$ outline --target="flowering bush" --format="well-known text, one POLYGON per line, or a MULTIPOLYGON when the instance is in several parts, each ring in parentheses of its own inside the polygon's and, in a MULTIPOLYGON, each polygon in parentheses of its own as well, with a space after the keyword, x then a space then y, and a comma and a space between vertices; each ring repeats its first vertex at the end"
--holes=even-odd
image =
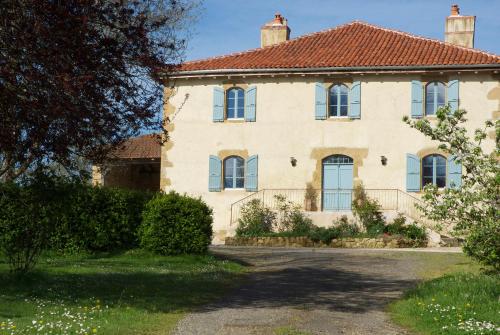
POLYGON ((461 163, 463 170, 461 188, 449 187, 443 191, 429 184, 424 189, 424 205, 420 208, 427 217, 453 229, 456 235, 460 237, 465 237, 464 251, 479 261, 500 271, 500 208, 499 204, 500 174, 500 120, 487 121, 483 129, 476 129, 472 139, 466 128, 462 126, 466 121, 465 116, 467 111, 461 110, 452 111, 449 105, 437 110, 437 124, 433 125, 426 119, 415 121, 405 117, 404 121, 411 126, 432 139, 441 142, 438 148, 456 157, 456 161, 461 163), (485 152, 483 142, 489 134, 496 138, 496 147, 490 152, 485 152))

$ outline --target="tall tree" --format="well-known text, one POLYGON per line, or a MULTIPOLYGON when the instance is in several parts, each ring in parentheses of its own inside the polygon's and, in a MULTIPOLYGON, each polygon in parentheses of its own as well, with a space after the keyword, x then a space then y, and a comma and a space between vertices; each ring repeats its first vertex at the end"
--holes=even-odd
POLYGON ((108 153, 125 139, 136 134, 143 129, 161 130, 161 121, 158 115, 161 107, 162 89, 157 73, 158 67, 168 74, 182 60, 189 24, 194 17, 197 4, 191 0, 115 0, 3 0, 0 9, 0 180, 13 180, 32 168, 54 162, 72 170, 80 157, 97 163, 102 162, 108 153))

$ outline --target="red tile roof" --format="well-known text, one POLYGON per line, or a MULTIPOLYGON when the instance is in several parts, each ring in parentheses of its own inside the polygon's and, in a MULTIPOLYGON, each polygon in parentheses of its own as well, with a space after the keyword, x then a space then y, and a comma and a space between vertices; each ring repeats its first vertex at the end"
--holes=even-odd
POLYGON ((320 68, 341 67, 402 67, 415 66, 424 67, 429 66, 466 65, 492 65, 496 67, 500 66, 500 56, 473 49, 462 47, 436 40, 417 36, 402 32, 379 27, 358 21, 354 21, 331 29, 303 36, 275 45, 207 59, 187 62, 181 65, 180 72, 184 71, 256 69, 320 68))
POLYGON ((117 149, 110 156, 114 159, 159 159, 161 152, 161 147, 160 142, 157 135, 153 134, 148 134, 150 135, 145 135, 128 139, 117 149))

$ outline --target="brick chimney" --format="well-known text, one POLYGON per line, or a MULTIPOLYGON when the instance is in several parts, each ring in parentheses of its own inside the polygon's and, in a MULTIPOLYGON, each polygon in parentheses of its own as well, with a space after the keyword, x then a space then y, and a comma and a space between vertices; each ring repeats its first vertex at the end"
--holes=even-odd
POLYGON ((285 41, 289 40, 290 33, 290 29, 287 24, 287 20, 279 13, 276 13, 274 19, 262 26, 261 31, 261 47, 264 47, 281 43, 285 41))
POLYGON ((455 4, 451 6, 451 14, 446 18, 445 31, 445 40, 446 42, 470 48, 474 47, 475 18, 475 16, 464 16, 460 15, 460 9, 458 5, 455 4))

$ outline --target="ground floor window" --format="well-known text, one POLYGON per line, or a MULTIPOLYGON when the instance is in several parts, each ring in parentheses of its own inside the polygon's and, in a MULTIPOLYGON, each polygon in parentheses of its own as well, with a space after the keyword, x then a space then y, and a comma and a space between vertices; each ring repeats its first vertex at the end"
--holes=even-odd
POLYGON ((440 155, 435 154, 426 156, 422 160, 422 187, 428 184, 432 184, 440 188, 445 187, 446 185, 446 159, 440 155))
POLYGON ((224 188, 229 189, 233 189, 244 188, 244 159, 238 156, 230 156, 224 160, 223 175, 224 173, 224 188))

